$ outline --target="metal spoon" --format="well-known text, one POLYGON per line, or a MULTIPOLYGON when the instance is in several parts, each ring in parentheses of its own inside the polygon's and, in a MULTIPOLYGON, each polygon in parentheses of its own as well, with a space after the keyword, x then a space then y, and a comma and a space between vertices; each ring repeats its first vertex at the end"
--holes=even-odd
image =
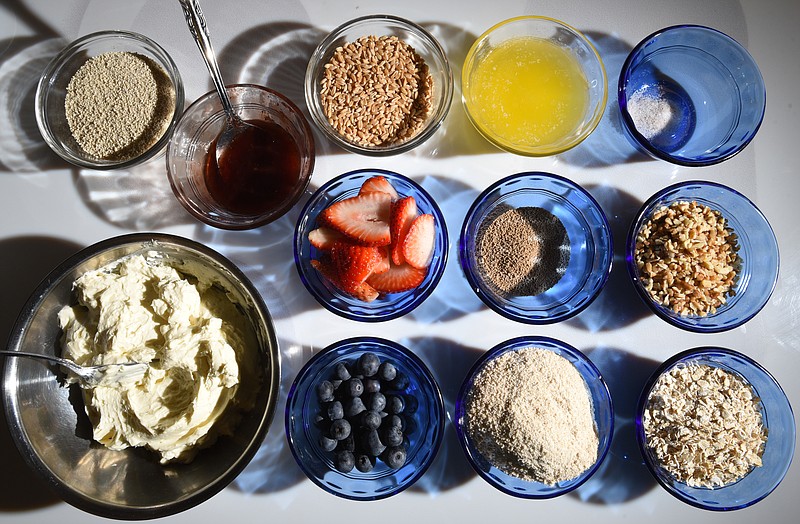
POLYGON ((220 174, 224 176, 221 159, 228 147, 241 135, 245 133, 263 133, 262 129, 243 120, 235 111, 228 96, 218 65, 215 53, 212 46, 207 25, 199 4, 197 0, 179 0, 184 12, 188 27, 203 57, 227 117, 225 127, 217 139, 215 155, 220 174))
POLYGON ((49 361, 57 364, 65 368, 75 376, 82 386, 91 388, 100 385, 115 383, 130 379, 139 378, 144 375, 149 365, 145 363, 138 363, 132 362, 128 363, 110 364, 91 366, 82 366, 68 359, 36 353, 13 351, 0 351, 0 355, 10 357, 24 357, 49 361))

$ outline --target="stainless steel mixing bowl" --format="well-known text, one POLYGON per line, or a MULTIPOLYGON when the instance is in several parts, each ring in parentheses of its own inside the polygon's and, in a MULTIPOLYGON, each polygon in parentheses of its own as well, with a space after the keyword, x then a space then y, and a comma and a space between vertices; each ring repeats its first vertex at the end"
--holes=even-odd
POLYGON ((218 253, 196 242, 172 235, 138 233, 113 238, 88 247, 61 264, 40 284, 24 307, 10 336, 8 350, 31 351, 58 355, 61 332, 57 320, 57 312, 72 301, 72 289, 75 279, 86 271, 96 269, 122 257, 139 252, 156 251, 179 269, 187 264, 202 269, 203 275, 224 288, 249 318, 258 340, 258 379, 249 382, 257 391, 255 407, 244 414, 232 437, 223 436, 211 446, 202 450, 190 464, 161 465, 157 454, 143 449, 111 450, 93 441, 91 424, 85 413, 81 390, 76 386, 66 387, 53 370, 40 362, 16 358, 6 358, 3 368, 3 400, 10 431, 24 460, 67 502, 84 511, 110 518, 134 520, 162 517, 188 509, 206 500, 228 485, 253 457, 267 432, 275 411, 279 388, 280 357, 273 324, 266 306, 255 287, 235 265, 218 253))

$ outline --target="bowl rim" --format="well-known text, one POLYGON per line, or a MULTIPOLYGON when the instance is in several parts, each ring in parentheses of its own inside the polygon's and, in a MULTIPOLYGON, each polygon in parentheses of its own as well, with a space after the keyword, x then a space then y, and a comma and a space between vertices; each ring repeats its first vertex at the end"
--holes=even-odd
POLYGON ((40 134, 51 150, 68 163, 83 168, 105 171, 130 168, 153 159, 165 150, 184 111, 185 99, 185 91, 182 76, 172 56, 156 41, 141 33, 125 30, 103 30, 87 34, 68 43, 46 66, 39 78, 34 98, 34 113, 40 134), (56 71, 64 64, 64 60, 74 53, 76 49, 88 42, 103 39, 116 39, 137 41, 147 47, 153 47, 166 63, 158 63, 172 82, 175 93, 175 108, 168 126, 161 137, 148 149, 138 156, 122 161, 103 161, 97 162, 68 153, 58 144, 45 117, 44 101, 49 95, 49 86, 56 71))
MULTIPOLYGON (((398 342, 375 336, 356 336, 337 341, 325 347, 310 358, 297 373, 288 392, 284 412, 284 421, 285 437, 292 455, 299 467, 309 480, 325 491, 342 498, 357 501, 370 501, 384 499, 400 493, 416 483, 428 469, 438 455, 444 436, 446 412, 441 389, 431 368, 415 353, 398 342), (349 353, 370 351, 368 347, 381 346, 400 353, 422 371, 434 394, 434 398, 426 397, 433 405, 437 420, 433 430, 436 436, 429 459, 416 470, 412 476, 406 478, 403 484, 392 490, 368 496, 358 496, 332 490, 318 479, 305 465, 295 448, 291 421, 292 415, 290 405, 297 391, 298 386, 312 367, 340 349, 346 349, 349 353), (361 346, 368 346, 363 351, 361 346)), ((305 412, 301 419, 305 420, 305 412)))
POLYGON ((654 157, 676 165, 687 167, 701 167, 714 165, 729 159, 743 151, 756 136, 762 124, 766 111, 767 97, 766 84, 755 60, 746 48, 732 37, 721 31, 711 27, 697 24, 677 24, 662 28, 650 34, 641 40, 629 53, 621 68, 618 80, 617 99, 619 110, 624 127, 641 147, 654 157), (761 81, 764 102, 761 108, 761 115, 755 127, 749 132, 746 140, 734 150, 724 155, 706 160, 691 160, 664 152, 653 146, 648 139, 638 131, 627 109, 627 98, 625 94, 629 69, 635 56, 655 39, 667 32, 679 31, 684 29, 692 29, 710 33, 731 44, 751 61, 761 81))
MULTIPOLYGON (((308 159, 308 172, 302 185, 297 188, 294 196, 281 207, 269 214, 255 219, 248 217, 248 222, 242 223, 217 220, 200 210, 179 191, 174 175, 170 167, 170 159, 175 145, 173 132, 167 144, 165 153, 166 175, 173 193, 183 208, 198 220, 210 226, 230 231, 253 229, 274 222, 288 213, 304 195, 313 175, 316 162, 316 145, 313 132, 305 116, 298 106, 285 95, 275 90, 262 85, 250 83, 240 83, 225 85, 226 91, 247 90, 254 90, 264 92, 286 104, 298 118, 301 123, 302 132, 308 139, 309 150, 308 159)), ((176 124, 175 129, 179 127, 185 115, 195 111, 202 104, 210 100, 218 99, 217 91, 213 89, 200 96, 189 105, 182 113, 176 124)), ((215 114, 225 112, 222 108, 215 114)), ((234 109, 239 105, 234 104, 234 109)))
MULTIPOLYGON (((788 458, 785 470, 781 478, 766 492, 755 498, 730 507, 720 507, 703 504, 689 497, 683 496, 682 492, 670 486, 656 471, 657 466, 647 449, 646 440, 642 422, 642 418, 651 390, 660 376, 680 362, 697 357, 701 357, 715 353, 739 359, 751 366, 761 373, 774 385, 786 401, 792 420, 794 420, 793 411, 791 404, 785 392, 773 375, 756 360, 738 351, 719 346, 701 346, 681 351, 664 361, 652 374, 643 387, 637 402, 634 420, 637 445, 648 470, 662 488, 680 501, 700 509, 717 512, 731 511, 745 508, 753 505, 770 495, 780 484, 788 471, 793 459, 794 452, 788 458)), ((723 490, 725 486, 709 489, 709 492, 723 490)), ((792 428, 796 434, 796 425, 792 428)))
POLYGON ((484 304, 497 313, 508 319, 531 325, 543 325, 557 323, 574 317, 583 311, 596 300, 608 282, 612 270, 614 256, 613 235, 605 212, 602 207, 597 201, 587 190, 577 183, 565 177, 544 171, 526 171, 507 176, 490 185, 476 197, 468 209, 461 227, 458 244, 458 251, 460 266, 470 288, 481 300, 484 304), (466 239, 468 228, 477 217, 475 213, 483 200, 500 187, 516 180, 524 179, 531 176, 538 176, 564 184, 586 197, 589 202, 595 207, 603 220, 602 225, 608 240, 608 255, 602 276, 597 285, 597 289, 593 296, 579 307, 573 307, 563 314, 544 318, 532 318, 511 313, 489 298, 478 278, 464 267, 470 256, 467 252, 466 239))
MULTIPOLYGON (((776 288, 780 273, 780 253, 777 239, 770 223, 761 210, 746 196, 733 188, 717 182, 700 180, 690 180, 673 184, 658 191, 646 200, 639 209, 633 219, 628 231, 625 246, 625 263, 628 275, 632 282, 639 296, 651 311, 667 323, 690 332, 699 333, 719 333, 732 330, 741 326, 753 319, 769 301, 776 288), (687 318, 696 319, 700 317, 691 317, 673 316, 668 313, 652 299, 643 287, 634 261, 636 236, 645 219, 644 212, 669 193, 690 186, 710 187, 728 192, 750 206, 763 220, 768 229, 776 249, 776 260, 775 275, 768 292, 759 306, 754 311, 729 325, 717 326, 705 326, 701 324, 686 322, 687 318)), ((714 315, 707 315, 705 319, 714 317, 714 315)), ((692 200, 687 198, 682 200, 692 200)))
POLYGON ((609 96, 608 75, 602 57, 593 43, 583 32, 559 19, 551 17, 538 15, 520 15, 503 20, 494 24, 478 36, 469 49, 465 57, 461 73, 462 95, 462 103, 466 116, 481 136, 500 149, 517 155, 531 157, 545 157, 559 155, 576 147, 588 138, 601 122, 605 114, 609 96), (477 124, 470 111, 467 102, 467 97, 463 93, 463 86, 467 84, 467 76, 471 69, 465 66, 474 59, 477 48, 496 30, 511 23, 533 21, 550 22, 565 29, 574 35, 589 49, 596 60, 602 75, 598 82, 602 87, 603 94, 592 114, 592 118, 588 120, 589 124, 580 136, 558 148, 550 148, 546 150, 539 146, 528 150, 524 150, 511 146, 493 136, 477 124))
MULTIPOLYGON (((546 499, 558 497, 578 488, 592 477, 603 463, 610 450, 614 435, 615 416, 613 399, 607 384, 601 372, 588 356, 573 346, 561 340, 546 336, 524 335, 500 342, 479 356, 465 376, 458 390, 453 422, 460 446, 473 470, 491 486, 504 493, 518 498, 529 499, 546 499), (552 492, 544 494, 525 493, 509 489, 497 482, 486 472, 477 466, 467 443, 468 433, 463 423, 464 414, 459 412, 468 394, 468 387, 477 373, 491 360, 504 352, 524 350, 512 346, 521 346, 528 347, 538 347, 542 345, 554 346, 583 362, 595 374, 608 405, 610 413, 607 441, 590 468, 580 475, 582 479, 574 484, 562 489, 552 488, 552 492)), ((585 376, 578 370, 584 382, 588 382, 585 376)), ((594 407, 594 401, 586 386, 594 407)), ((543 347, 547 351, 553 351, 547 347, 543 347)), ((598 435, 601 442, 604 436, 598 435)), ((534 480, 525 482, 536 483, 534 480)), ((595 426, 597 418, 595 413, 595 426)))
POLYGON ((450 109, 454 91, 454 82, 452 69, 446 52, 439 41, 427 29, 408 19, 389 14, 371 14, 352 19, 341 24, 326 35, 313 51, 307 65, 304 80, 304 95, 309 114, 319 130, 333 143, 349 152, 376 157, 396 155, 411 150, 425 142, 440 128, 450 109), (426 126, 414 136, 402 142, 386 147, 366 147, 350 142, 334 130, 318 106, 319 92, 313 84, 314 76, 326 66, 322 59, 342 33, 350 28, 366 22, 373 22, 395 24, 427 41, 442 64, 442 72, 446 80, 441 104, 426 126))
MULTIPOLYGON (((311 196, 304 206, 295 225, 292 241, 295 268, 304 286, 317 302, 330 312, 347 319, 356 321, 372 323, 389 321, 409 314, 423 303, 436 289, 446 269, 449 256, 450 245, 447 227, 444 215, 433 197, 418 183, 409 177, 394 171, 378 168, 363 168, 346 172, 333 178, 318 188, 311 196), (310 211, 320 197, 328 192, 330 188, 351 177, 369 174, 387 176, 401 180, 414 188, 430 202, 432 211, 440 231, 444 248, 441 253, 436 253, 441 261, 439 265, 441 270, 433 274, 430 282, 426 289, 421 292, 413 303, 404 308, 396 308, 390 313, 382 315, 371 315, 367 316, 355 313, 336 307, 328 301, 319 296, 314 286, 309 283, 303 269, 304 261, 300 259, 299 246, 304 240, 300 239, 301 226, 310 224, 310 211)), ((427 271, 431 272, 434 266, 432 262, 427 271)), ((410 290, 402 293, 409 293, 414 290, 410 290)))
POLYGON ((89 498, 60 481, 45 463, 30 446, 26 431, 19 416, 19 399, 15 390, 16 359, 0 356, 0 369, 3 381, 0 400, 14 444, 25 463, 67 503, 88 513, 107 518, 126 520, 141 520, 165 517, 188 510, 208 500, 230 484, 252 459, 260 447, 271 425, 278 405, 281 361, 281 353, 272 317, 259 291, 244 273, 228 258, 211 248, 194 240, 172 234, 151 232, 125 234, 100 241, 83 248, 55 267, 41 282, 25 303, 11 330, 6 349, 16 351, 29 329, 33 314, 53 287, 63 281, 68 271, 98 254, 128 244, 141 244, 139 251, 149 250, 162 243, 187 248, 213 260, 232 273, 239 281, 252 300, 259 316, 265 321, 269 347, 258 348, 262 355, 271 359, 270 371, 264 375, 265 383, 269 381, 266 408, 260 415, 258 430, 242 455, 214 481, 180 501, 147 506, 129 507, 89 498))

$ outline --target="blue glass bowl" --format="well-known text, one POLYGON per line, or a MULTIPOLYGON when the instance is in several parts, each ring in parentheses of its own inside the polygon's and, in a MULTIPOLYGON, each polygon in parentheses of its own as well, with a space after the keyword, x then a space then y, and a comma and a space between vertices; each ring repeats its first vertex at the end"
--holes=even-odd
POLYGON ((751 201, 733 189, 713 182, 689 181, 670 186, 658 192, 643 204, 630 229, 626 249, 626 262, 629 274, 639 295, 655 314, 672 325, 692 332, 711 333, 726 331, 740 326, 755 316, 768 301, 776 285, 779 271, 779 254, 777 241, 768 220, 751 201), (716 313, 705 316, 682 316, 654 300, 643 286, 634 258, 636 237, 639 231, 655 211, 676 201, 695 201, 721 213, 738 238, 741 265, 738 278, 733 288, 735 295, 727 299, 727 303, 718 308, 716 313))
POLYGON ((642 391, 636 415, 636 435, 645 463, 655 478, 666 491, 683 502, 702 509, 721 511, 741 509, 752 505, 769 495, 782 481, 790 466, 794 453, 796 429, 792 408, 783 390, 770 373, 751 358, 732 350, 714 347, 700 347, 679 353, 668 360, 657 369, 642 391), (755 395, 760 398, 764 426, 769 432, 762 460, 762 466, 755 468, 741 480, 725 486, 711 489, 691 487, 674 479, 671 474, 661 467, 656 457, 648 448, 642 421, 643 413, 652 388, 660 376, 676 366, 689 363, 704 364, 720 368, 738 375, 753 387, 755 395))
POLYGON ((460 263, 471 288, 484 303, 499 314, 516 321, 531 324, 550 324, 570 318, 586 308, 598 295, 608 279, 613 258, 612 235, 605 215, 597 201, 579 185, 560 176, 541 172, 527 172, 510 176, 492 185, 479 195, 466 215, 461 233, 459 249, 460 263), (482 277, 476 258, 477 254, 476 243, 481 223, 500 206, 516 208, 532 206, 543 208, 559 218, 569 236, 570 248, 569 264, 560 280, 551 288, 537 295, 529 296, 516 296, 501 294, 482 277))
POLYGON ((387 321, 407 314, 418 306, 433 292, 445 269, 449 243, 444 217, 431 196, 419 185, 405 176, 389 171, 377 169, 362 169, 343 174, 326 183, 316 191, 301 213, 295 230, 294 247, 295 264, 302 282, 315 299, 329 311, 348 319, 367 322, 387 321), (371 302, 358 300, 340 291, 311 266, 310 260, 320 258, 320 253, 308 242, 308 233, 317 227, 317 215, 333 203, 357 195, 364 181, 375 175, 385 176, 401 196, 414 196, 420 214, 433 214, 436 226, 436 233, 434 254, 425 279, 417 288, 406 292, 386 294, 371 302))
POLYGON ((425 364, 405 347, 385 339, 369 337, 347 339, 330 345, 312 358, 299 372, 288 394, 285 415, 286 434, 292 454, 300 467, 310 480, 329 493, 351 500, 378 500, 397 494, 410 486, 423 475, 435 457, 442 441, 445 415, 443 401, 438 385, 425 364), (371 473, 362 473, 355 469, 345 475, 334 468, 333 454, 322 451, 317 443, 320 430, 314 423, 314 417, 320 410, 315 386, 321 381, 330 379, 337 364, 341 362, 352 362, 365 352, 372 352, 382 360, 389 360, 409 378, 409 386, 401 393, 407 397, 414 397, 418 403, 414 413, 413 424, 409 424, 407 459, 405 465, 393 471, 379 459, 371 473))
POLYGON ((477 473, 492 486, 505 493, 516 497, 532 499, 543 499, 557 497, 577 488, 592 476, 603 461, 610 447, 613 433, 613 410, 612 401, 608 388, 599 371, 595 366, 582 352, 563 342, 548 337, 524 336, 503 342, 494 347, 481 356, 468 373, 457 396, 455 408, 455 422, 457 434, 461 445, 470 463, 477 473), (473 385, 476 376, 488 362, 508 352, 519 350, 530 347, 540 348, 551 351, 565 358, 575 366, 585 381, 592 399, 595 418, 595 425, 599 439, 597 459, 593 466, 576 478, 552 486, 533 481, 528 481, 509 475, 496 467, 480 454, 466 430, 466 399, 473 385))
POLYGON ((661 29, 642 40, 631 52, 621 70, 618 87, 618 99, 624 131, 631 142, 639 149, 655 158, 685 166, 706 166, 721 162, 737 154, 754 138, 763 120, 766 104, 765 84, 756 63, 744 47, 720 31, 698 25, 680 25, 661 29), (662 115, 663 120, 645 123, 645 113, 662 115), (653 112, 654 106, 663 112, 653 112), (656 107, 653 100, 661 101, 656 107))

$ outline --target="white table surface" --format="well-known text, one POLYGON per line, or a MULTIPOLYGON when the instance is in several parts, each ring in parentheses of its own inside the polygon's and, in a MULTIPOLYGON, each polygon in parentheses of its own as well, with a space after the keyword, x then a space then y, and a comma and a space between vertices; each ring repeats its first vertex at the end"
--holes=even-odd
MULTIPOLYGON (((596 302, 572 321, 537 328, 508 321, 483 306, 467 288, 453 249, 444 279, 428 301, 407 317, 380 324, 363 324, 339 318, 319 307, 302 286, 292 264, 290 238, 300 205, 276 223, 249 232, 226 232, 201 225, 184 212, 170 192, 162 159, 128 171, 94 172, 68 166, 49 151, 39 135, 33 113, 35 85, 43 66, 67 42, 96 30, 123 29, 147 34, 168 49, 183 75, 188 103, 212 88, 176 0, 2 0, 0 12, 0 341, 7 337, 17 313, 40 279, 55 265, 87 244, 133 231, 166 231, 205 242, 235 261, 257 285, 274 315, 284 361, 282 398, 301 365, 324 346, 348 336, 375 335, 402 342, 423 357, 440 380, 449 413, 465 371, 481 352, 513 336, 536 333, 561 339, 588 353, 603 371, 616 402, 617 428, 613 449, 599 473, 575 493, 549 501, 520 501, 493 489, 469 469, 449 421, 443 447, 432 467, 412 489, 375 503, 354 503, 327 494, 306 479, 292 460, 283 434, 282 403, 259 455, 229 487, 200 506, 166 520, 196 524, 228 521, 299 522, 463 522, 555 520, 562 522, 611 522, 630 517, 655 522, 793 522, 800 509, 800 460, 796 460, 784 481, 771 496, 750 508, 722 515, 695 509, 666 494, 646 472, 633 438, 632 416, 639 389, 657 364, 681 350, 703 345, 730 347, 754 357, 776 376, 796 408, 800 410, 800 272, 800 236, 794 211, 800 185, 796 160, 800 133, 800 40, 800 3, 795 0, 604 0, 380 1, 358 0, 203 0, 203 6, 227 82, 255 82, 279 89, 304 108, 301 85, 308 55, 326 33, 347 19, 382 11, 415 20, 433 31, 446 49, 457 79, 455 100, 441 130, 419 149, 393 158, 365 158, 338 150, 318 134, 318 156, 310 191, 342 172, 367 167, 390 168, 420 181, 441 203, 454 244, 466 209, 477 194, 496 179, 521 171, 542 170, 565 176, 583 185, 601 202, 614 229, 616 258, 610 282, 596 302), (768 88, 767 114, 757 137, 741 154, 718 166, 684 169, 640 156, 620 135, 612 95, 606 115, 595 133, 576 149, 555 157, 532 159, 499 152, 482 139, 467 122, 460 100, 460 65, 477 35, 498 21, 526 13, 559 18, 587 33, 600 49, 614 91, 621 63, 634 44, 656 29, 679 23, 698 23, 722 30, 746 46, 759 64, 768 88), (645 199, 668 184, 691 179, 713 180, 729 185, 751 198, 772 222, 781 250, 781 275, 772 299, 757 317, 741 328, 717 335, 692 334, 673 328, 648 312, 626 279, 621 244, 633 214, 645 199)), ((3 423, 0 427, 0 523, 69 523, 101 521, 60 501, 22 462, 3 423)))

